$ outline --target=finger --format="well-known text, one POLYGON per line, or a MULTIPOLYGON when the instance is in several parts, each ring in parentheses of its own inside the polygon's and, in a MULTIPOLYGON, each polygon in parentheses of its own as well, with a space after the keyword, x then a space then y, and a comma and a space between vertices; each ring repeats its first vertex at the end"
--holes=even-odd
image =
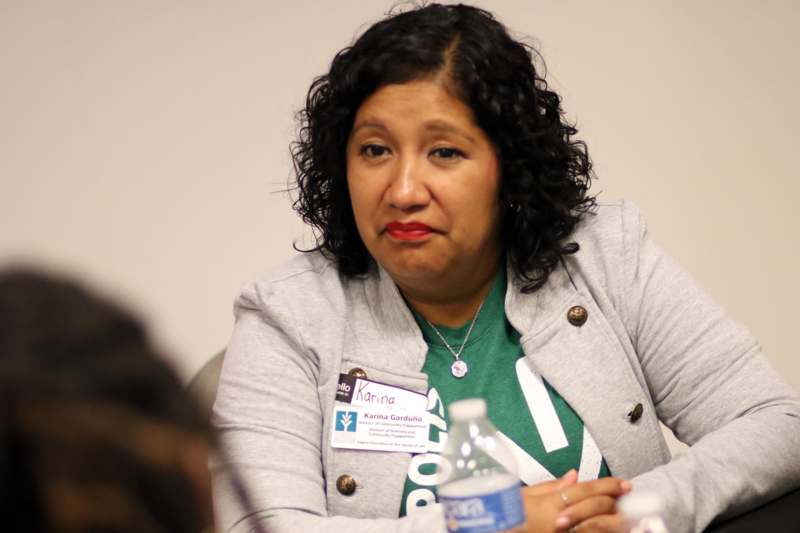
POLYGON ((577 473, 574 469, 566 473, 562 478, 525 487, 522 487, 523 495, 537 496, 560 490, 567 487, 575 484, 577 480, 577 473))
POLYGON ((521 488, 522 493, 523 497, 528 496, 539 496, 553 492, 560 490, 558 489, 560 480, 552 480, 554 481, 545 482, 530 486, 526 486, 521 488))
POLYGON ((595 516, 614 513, 617 500, 613 497, 604 495, 587 498, 568 507, 560 512, 556 519, 556 526, 557 530, 565 530, 575 525, 595 516))
POLYGON ((587 498, 595 496, 606 495, 616 497, 623 495, 630 491, 631 485, 628 481, 612 477, 607 477, 587 482, 579 483, 561 491, 565 496, 566 501, 564 507, 577 503, 587 498))
POLYGON ((557 490, 562 490, 577 483, 578 477, 578 473, 575 469, 571 469, 563 476, 557 481, 557 490))
POLYGON ((574 531, 578 533, 623 533, 627 531, 624 520, 620 514, 615 513, 596 516, 591 518, 576 525, 574 531))

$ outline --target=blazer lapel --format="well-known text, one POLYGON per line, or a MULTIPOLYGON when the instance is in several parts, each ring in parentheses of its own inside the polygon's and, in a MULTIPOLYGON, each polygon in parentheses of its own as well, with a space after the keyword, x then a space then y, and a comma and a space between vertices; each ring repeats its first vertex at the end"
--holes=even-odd
POLYGON ((631 477, 666 461, 659 445, 661 435, 654 409, 648 395, 640 386, 622 348, 600 309, 588 293, 575 288, 562 267, 553 272, 544 287, 531 295, 521 294, 519 285, 510 271, 506 302, 506 313, 512 325, 522 334, 521 343, 528 364, 556 389, 582 419, 594 438, 613 475, 631 477), (586 322, 579 326, 571 324, 566 315, 573 306, 580 306, 589 314, 586 322), (628 415, 639 403, 643 405, 643 414, 638 421, 632 422, 628 415))

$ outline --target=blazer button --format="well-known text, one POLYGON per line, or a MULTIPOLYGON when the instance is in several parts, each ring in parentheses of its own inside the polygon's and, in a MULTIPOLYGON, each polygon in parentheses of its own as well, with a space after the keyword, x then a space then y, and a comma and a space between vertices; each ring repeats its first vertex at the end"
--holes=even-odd
POLYGON ((338 477, 336 482, 336 486, 339 493, 346 496, 352 495, 356 489, 356 483, 354 479, 351 475, 345 474, 338 477))
POLYGON ((349 376, 360 379, 367 379, 367 373, 361 368, 356 367, 349 370, 348 373, 349 376))
POLYGON ((636 405, 627 415, 631 423, 635 423, 639 421, 643 413, 643 407, 641 403, 637 403, 636 405))
POLYGON ((568 310, 567 317, 568 321, 574 326, 579 327, 583 325, 586 321, 588 317, 588 314, 585 308, 581 306, 573 306, 568 310))

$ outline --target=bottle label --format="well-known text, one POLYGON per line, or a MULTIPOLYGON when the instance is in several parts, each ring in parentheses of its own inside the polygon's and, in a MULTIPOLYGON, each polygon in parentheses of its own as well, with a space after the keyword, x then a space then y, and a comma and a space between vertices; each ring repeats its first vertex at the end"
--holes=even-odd
POLYGON ((457 497, 440 495, 440 501, 443 506, 447 528, 450 533, 493 533, 511 529, 524 523, 525 519, 524 508, 521 496, 519 483, 496 492, 475 496, 463 496, 457 497))

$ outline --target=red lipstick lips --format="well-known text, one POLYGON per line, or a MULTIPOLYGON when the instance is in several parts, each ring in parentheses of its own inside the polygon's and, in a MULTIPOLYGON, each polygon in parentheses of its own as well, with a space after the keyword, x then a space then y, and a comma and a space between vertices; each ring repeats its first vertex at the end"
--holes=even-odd
POLYGON ((433 229, 425 224, 418 222, 411 222, 403 223, 396 221, 386 224, 386 231, 393 239, 404 241, 414 241, 424 239, 433 233, 433 229))

